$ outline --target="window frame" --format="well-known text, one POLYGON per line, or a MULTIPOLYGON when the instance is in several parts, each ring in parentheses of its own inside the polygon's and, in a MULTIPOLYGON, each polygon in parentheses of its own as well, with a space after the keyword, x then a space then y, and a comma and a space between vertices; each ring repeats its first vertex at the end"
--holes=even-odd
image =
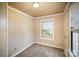
POLYGON ((51 18, 47 18, 45 19, 41 19, 40 22, 40 39, 49 40, 54 40, 54 20, 51 18), (53 33, 52 38, 53 39, 47 38, 43 38, 41 35, 42 33, 41 29, 42 31, 42 22, 46 21, 44 22, 48 21, 52 21, 53 23, 52 27, 53 25, 52 30, 52 35, 53 33))

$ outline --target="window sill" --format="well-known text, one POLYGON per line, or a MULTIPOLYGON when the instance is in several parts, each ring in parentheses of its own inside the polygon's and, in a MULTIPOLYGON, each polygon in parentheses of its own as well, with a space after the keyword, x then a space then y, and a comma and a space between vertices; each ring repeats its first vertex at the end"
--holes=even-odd
POLYGON ((44 40, 53 41, 55 39, 49 39, 45 38, 41 38, 39 39, 44 40))

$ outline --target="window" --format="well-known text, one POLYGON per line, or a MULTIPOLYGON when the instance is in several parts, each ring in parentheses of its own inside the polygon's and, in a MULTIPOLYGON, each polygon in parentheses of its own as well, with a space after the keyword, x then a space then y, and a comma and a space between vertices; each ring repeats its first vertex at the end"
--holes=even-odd
POLYGON ((77 32, 71 31, 71 50, 74 56, 78 56, 78 42, 79 36, 78 38, 79 33, 77 32))
POLYGON ((41 36, 40 34, 41 39, 53 40, 54 34, 54 22, 50 19, 43 19, 45 20, 41 20, 40 24, 41 28, 40 27, 41 30, 41 34, 40 32, 41 36))

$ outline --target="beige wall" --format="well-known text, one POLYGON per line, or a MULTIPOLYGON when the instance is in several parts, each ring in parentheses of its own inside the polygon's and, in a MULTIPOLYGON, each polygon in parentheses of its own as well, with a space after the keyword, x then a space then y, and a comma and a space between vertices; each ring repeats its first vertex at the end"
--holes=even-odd
POLYGON ((50 16, 38 17, 34 18, 30 16, 22 14, 10 7, 8 7, 8 15, 9 21, 8 19, 9 29, 9 36, 8 34, 9 38, 9 41, 8 39, 9 45, 8 43, 9 51, 8 49, 9 53, 9 57, 10 56, 16 53, 24 48, 28 45, 35 42, 36 43, 37 43, 49 46, 59 48, 64 49, 64 40, 63 33, 64 15, 62 13, 58 15, 50 16), (55 23, 54 32, 54 40, 51 41, 40 39, 40 20, 45 18, 51 18, 53 20, 54 18, 54 25, 55 23))
POLYGON ((68 55, 69 50, 70 38, 70 23, 69 14, 69 10, 67 10, 64 16, 65 16, 64 19, 65 17, 64 24, 64 43, 65 45, 64 50, 67 57, 68 55))
POLYGON ((64 33, 65 33, 64 37, 65 41, 64 40, 65 44, 65 48, 64 49, 66 56, 69 56, 70 53, 70 56, 74 56, 71 51, 71 38, 70 34, 71 30, 71 26, 74 27, 76 27, 78 30, 79 26, 79 15, 78 17, 79 11, 79 3, 75 2, 76 3, 72 3, 70 7, 70 9, 69 7, 65 13, 65 17, 64 26, 64 33), (72 20, 72 21, 71 22, 71 20, 72 20))
POLYGON ((33 29, 34 31, 33 26, 33 17, 28 15, 23 14, 25 13, 20 12, 13 8, 9 6, 8 7, 8 31, 9 29, 8 35, 8 39, 9 37, 8 42, 8 53, 9 51, 8 55, 11 56, 15 54, 15 53, 19 53, 18 52, 26 47, 31 44, 34 43, 33 38, 34 40, 33 31, 34 33, 33 29))
POLYGON ((66 56, 70 56, 70 53, 69 55, 71 48, 71 16, 70 12, 71 2, 66 9, 64 13, 64 51, 66 56))
POLYGON ((35 22, 36 26, 36 43, 37 43, 49 46, 54 47, 55 47, 59 48, 64 49, 64 45, 63 32, 63 28, 64 22, 63 24, 64 20, 63 22, 64 19, 63 16, 64 18, 63 14, 59 14, 61 15, 52 16, 48 16, 40 17, 36 17, 36 24, 35 22), (51 18, 53 20, 54 18, 54 25, 55 23, 54 30, 54 40, 50 40, 40 39, 40 20, 45 18, 51 18))
POLYGON ((0 57, 3 57, 7 56, 7 19, 6 14, 7 16, 6 10, 7 12, 6 8, 7 6, 6 5, 8 4, 4 3, 0 3, 0 57))

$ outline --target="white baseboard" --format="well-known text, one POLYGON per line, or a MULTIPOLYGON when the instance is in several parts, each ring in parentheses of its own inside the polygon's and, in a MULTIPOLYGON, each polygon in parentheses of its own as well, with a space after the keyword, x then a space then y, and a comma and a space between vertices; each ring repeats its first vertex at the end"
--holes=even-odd
POLYGON ((69 51, 70 57, 75 57, 71 51, 69 51))
POLYGON ((65 51, 64 49, 64 52, 67 58, 68 57, 75 57, 71 51, 69 49, 69 51, 65 51), (66 53, 68 52, 68 54, 66 53))
MULTIPOLYGON (((16 53, 11 56, 12 57, 14 57, 22 52, 29 47, 35 43, 30 43, 32 44, 30 44, 23 49, 16 53)), ((34 42, 38 44, 40 44, 42 43, 34 42)), ((57 48, 63 49, 64 48, 56 47, 57 48)), ((49 46, 52 47, 54 46, 49 46)), ((42 45, 44 45, 43 43, 42 45)), ((46 44, 46 46, 47 46, 47 45, 46 44)))
POLYGON ((64 48, 64 53, 66 57, 68 57, 67 52, 66 54, 67 50, 66 52, 64 48))
POLYGON ((12 57, 14 57, 22 52, 29 47, 35 43, 32 43, 30 44, 23 49, 16 53, 11 56, 12 57))
POLYGON ((47 46, 51 47, 60 48, 58 49, 63 49, 64 51, 64 48, 56 46, 52 46, 50 45, 44 44, 37 42, 35 42, 35 43, 47 46))

